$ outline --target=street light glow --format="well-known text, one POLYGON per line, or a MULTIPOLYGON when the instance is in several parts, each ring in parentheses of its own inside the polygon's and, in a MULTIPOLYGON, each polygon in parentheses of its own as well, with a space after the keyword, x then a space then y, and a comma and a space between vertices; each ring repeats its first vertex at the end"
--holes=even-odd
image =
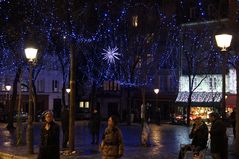
POLYGON ((38 49, 32 48, 26 48, 25 51, 26 58, 30 61, 32 61, 36 58, 38 49))
POLYGON ((216 39, 217 46, 221 48, 221 51, 226 51, 226 49, 230 46, 232 38, 232 35, 226 34, 221 34, 219 35, 215 35, 215 39, 216 39))
POLYGON ((7 91, 10 91, 11 90, 11 86, 10 85, 6 85, 5 87, 7 91))
POLYGON ((68 93, 70 93, 71 89, 70 91, 70 88, 67 88, 66 91, 68 93))
POLYGON ((155 94, 158 94, 159 93, 159 89, 157 88, 155 89, 154 90, 155 94))

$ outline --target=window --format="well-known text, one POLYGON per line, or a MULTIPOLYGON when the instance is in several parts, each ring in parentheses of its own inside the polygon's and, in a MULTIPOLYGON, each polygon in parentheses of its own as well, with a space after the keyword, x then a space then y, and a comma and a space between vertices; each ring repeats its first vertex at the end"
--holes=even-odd
POLYGON ((218 78, 214 77, 214 89, 218 88, 217 87, 217 79, 218 78))
POLYGON ((138 16, 136 15, 137 16, 132 16, 132 25, 135 27, 139 26, 138 25, 138 16))
POLYGON ((79 105, 80 108, 84 108, 84 102, 82 100, 79 105))
POLYGON ((79 107, 82 108, 89 109, 89 101, 80 101, 79 103, 79 107))
POLYGON ((212 89, 213 89, 213 79, 211 77, 209 80, 209 88, 212 89))
POLYGON ((58 92, 59 90, 59 82, 56 80, 52 80, 52 92, 58 92))
POLYGON ((38 80, 37 83, 37 91, 40 92, 44 92, 45 90, 45 82, 42 78, 42 80, 38 80))
POLYGON ((28 90, 28 84, 26 82, 22 82, 24 83, 21 83, 21 91, 23 92, 27 92, 28 90))
POLYGON ((104 89, 103 87, 104 91, 119 91, 120 90, 120 86, 118 82, 119 81, 104 81, 103 85, 104 89))

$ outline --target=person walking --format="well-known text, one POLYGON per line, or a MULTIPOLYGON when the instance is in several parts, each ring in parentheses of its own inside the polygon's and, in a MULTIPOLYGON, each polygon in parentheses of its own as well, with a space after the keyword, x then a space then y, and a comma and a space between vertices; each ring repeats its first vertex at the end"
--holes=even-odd
POLYGON ((41 128, 40 140, 40 146, 39 150, 38 159, 60 159, 60 155, 59 142, 60 144, 59 136, 60 132, 58 124, 56 124, 53 120, 53 113, 50 111, 46 111, 44 114, 44 116, 45 122, 41 128))
POLYGON ((229 119, 230 117, 230 121, 232 125, 233 133, 235 139, 236 135, 236 110, 235 109, 237 108, 234 108, 232 114, 231 112, 229 119))
POLYGON ((212 158, 215 159, 228 159, 228 140, 226 132, 226 127, 224 123, 220 118, 218 114, 214 112, 213 112, 209 114, 209 119, 212 123, 210 131, 211 141, 211 148, 212 158))
POLYGON ((63 136, 62 134, 63 138, 62 142, 62 146, 63 150, 65 148, 67 148, 67 143, 69 139, 69 109, 67 107, 63 107, 63 109, 61 115, 62 132, 63 136))
POLYGON ((196 118, 194 122, 193 127, 189 135, 189 138, 193 140, 192 141, 191 144, 183 146, 180 150, 179 154, 178 159, 183 159, 186 151, 193 151, 194 153, 194 155, 198 156, 201 150, 205 149, 207 147, 208 135, 208 129, 207 124, 206 126, 205 121, 204 123, 200 117, 198 118, 196 118))
POLYGON ((143 124, 143 127, 141 135, 141 144, 145 147, 150 146, 150 135, 151 131, 149 125, 147 121, 146 120, 143 124))
POLYGON ((119 129, 117 125, 118 123, 117 117, 115 116, 110 116, 108 120, 108 124, 107 128, 106 128, 102 138, 102 141, 100 145, 100 151, 102 155, 102 159, 117 159, 123 156, 124 151, 124 147, 122 133, 120 129, 119 129))
POLYGON ((101 119, 100 115, 97 109, 95 108, 94 107, 92 114, 91 113, 91 118, 89 122, 90 131, 92 136, 92 140, 91 144, 98 144, 99 140, 99 134, 101 119))

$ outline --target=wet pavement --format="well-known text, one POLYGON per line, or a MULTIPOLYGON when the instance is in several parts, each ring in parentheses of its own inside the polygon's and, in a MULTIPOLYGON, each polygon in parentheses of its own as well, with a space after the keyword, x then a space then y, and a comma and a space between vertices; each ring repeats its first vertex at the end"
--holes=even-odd
MULTIPOLYGON (((129 126, 123 123, 118 126, 121 128, 123 135, 125 148, 125 152, 122 159, 176 159, 178 155, 180 144, 186 144, 191 142, 188 136, 190 129, 189 127, 178 125, 174 125, 166 123, 160 125, 152 124, 150 126, 151 130, 150 141, 150 147, 142 147, 140 144, 140 133, 141 131, 140 124, 133 124, 129 126)), ((75 145, 76 153, 71 155, 62 155, 61 158, 64 159, 100 159, 100 154, 98 151, 98 145, 91 145, 91 138, 88 127, 87 121, 77 121, 75 131, 75 145)), ((10 132, 5 128, 6 124, 0 122, 0 151, 17 155, 27 156, 25 143, 21 146, 16 146, 16 131, 10 132)), ((38 150, 38 146, 40 137, 40 129, 41 123, 34 123, 34 151, 37 155, 38 150)), ((236 159, 233 153, 233 147, 234 141, 231 128, 228 128, 227 132, 229 139, 229 159, 236 159)), ((23 123, 23 141, 25 141, 25 134, 26 123, 23 123)), ((107 124, 103 123, 100 132, 101 137, 106 125, 107 124)), ((36 158, 36 155, 34 155, 29 158, 36 158)), ((209 149, 207 158, 209 158, 209 149)))

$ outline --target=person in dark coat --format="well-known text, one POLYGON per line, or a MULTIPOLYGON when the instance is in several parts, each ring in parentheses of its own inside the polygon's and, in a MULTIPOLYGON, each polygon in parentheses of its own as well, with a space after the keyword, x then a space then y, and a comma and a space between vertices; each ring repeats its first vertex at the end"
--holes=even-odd
POLYGON ((212 158, 215 159, 227 159, 228 157, 228 140, 226 132, 226 127, 224 123, 220 118, 218 114, 213 112, 209 114, 209 119, 212 123, 211 130, 210 128, 211 144, 211 148, 212 158))
POLYGON ((117 126, 118 121, 116 116, 111 116, 108 120, 108 127, 106 128, 102 138, 102 141, 99 148, 102 155, 102 158, 100 159, 117 159, 123 156, 124 151, 124 147, 122 133, 120 129, 117 126))
POLYGON ((99 140, 99 134, 101 119, 100 115, 97 109, 95 108, 94 107, 92 114, 91 113, 91 118, 89 122, 90 130, 92 136, 92 140, 91 144, 98 144, 99 140))
POLYGON ((59 138, 60 131, 59 128, 58 124, 56 124, 53 120, 53 113, 50 111, 48 111, 44 114, 45 118, 45 122, 41 128, 41 131, 40 140, 41 138, 39 150, 38 159, 60 159, 59 138))
POLYGON ((61 114, 61 120, 62 128, 63 138, 62 143, 62 147, 65 148, 67 147, 67 143, 69 139, 69 112, 68 108, 64 107, 61 114))
POLYGON ((236 137, 236 113, 235 109, 237 108, 234 108, 232 113, 230 115, 230 121, 232 125, 234 138, 236 137))
POLYGON ((194 155, 199 155, 199 152, 207 147, 208 135, 208 128, 206 124, 200 119, 202 118, 196 118, 191 131, 189 135, 189 138, 192 139, 192 143, 189 145, 185 145, 185 146, 181 148, 178 159, 182 159, 184 156, 186 151, 194 151, 194 155))

